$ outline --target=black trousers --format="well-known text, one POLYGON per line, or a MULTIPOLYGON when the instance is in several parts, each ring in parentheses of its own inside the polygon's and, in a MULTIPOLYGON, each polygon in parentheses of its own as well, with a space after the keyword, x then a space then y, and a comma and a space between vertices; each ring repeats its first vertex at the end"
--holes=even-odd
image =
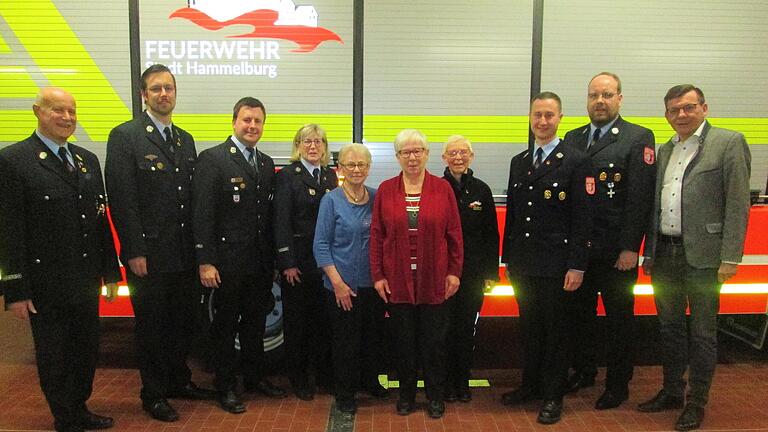
POLYGON ((566 293, 563 289, 564 276, 555 278, 520 275, 513 275, 512 281, 519 307, 524 337, 524 367, 521 387, 532 390, 546 400, 562 400, 563 387, 567 373, 567 350, 565 346, 567 330, 567 310, 566 293))
POLYGON ((353 399, 356 391, 371 388, 378 384, 378 376, 383 368, 382 339, 385 315, 384 303, 372 287, 358 289, 356 297, 352 297, 352 310, 345 311, 337 305, 334 291, 325 290, 327 308, 331 323, 333 336, 332 353, 336 398, 349 400, 353 399))
POLYGON ((221 285, 215 289, 213 302, 215 313, 210 329, 213 351, 213 363, 215 371, 215 388, 221 391, 234 390, 237 384, 238 365, 241 367, 246 385, 258 383, 263 377, 263 369, 265 318, 270 304, 272 273, 265 271, 255 274, 221 273, 221 285), (234 339, 239 335, 240 359, 239 363, 234 339))
POLYGON ((187 384, 191 378, 191 372, 186 363, 190 345, 190 339, 197 324, 199 293, 196 274, 193 270, 182 272, 151 274, 141 279, 127 269, 128 284, 135 316, 135 332, 140 374, 143 385, 140 394, 141 400, 150 401, 166 397, 168 393, 187 384))
POLYGON ((40 384, 54 418, 57 430, 75 424, 92 392, 92 387, 98 354, 99 332, 98 301, 99 282, 93 282, 93 295, 87 298, 77 299, 78 303, 58 303, 54 305, 35 304, 38 314, 30 314, 30 320, 36 354, 37 365, 40 384))
POLYGON ((317 384, 328 387, 333 385, 331 350, 331 328, 326 310, 325 289, 323 285, 321 272, 317 271, 305 271, 300 276, 302 282, 291 285, 284 281, 281 283, 284 315, 284 333, 287 356, 287 373, 293 389, 308 388, 310 384, 309 375, 309 369, 314 367, 317 384))
POLYGON ((414 401, 417 389, 417 373, 420 364, 424 380, 426 396, 429 400, 443 401, 446 379, 446 339, 448 327, 448 308, 445 303, 436 305, 389 304, 389 312, 395 333, 396 359, 401 400, 414 401))
POLYGON ((633 289, 637 279, 637 269, 622 272, 613 267, 616 258, 597 257, 592 259, 585 274, 582 286, 574 292, 569 294, 572 312, 570 325, 573 359, 571 363, 575 370, 584 374, 594 376, 597 372, 597 358, 595 342, 597 338, 597 319, 596 312, 598 291, 600 292, 605 309, 608 328, 608 347, 606 361, 607 369, 606 388, 620 393, 628 391, 628 384, 633 375, 633 345, 635 321, 634 316, 634 296, 633 289))
POLYGON ((462 278, 460 287, 457 293, 446 301, 449 317, 449 326, 447 343, 447 375, 448 385, 457 390, 463 391, 468 389, 473 356, 475 329, 479 312, 482 306, 484 297, 484 278, 462 278))

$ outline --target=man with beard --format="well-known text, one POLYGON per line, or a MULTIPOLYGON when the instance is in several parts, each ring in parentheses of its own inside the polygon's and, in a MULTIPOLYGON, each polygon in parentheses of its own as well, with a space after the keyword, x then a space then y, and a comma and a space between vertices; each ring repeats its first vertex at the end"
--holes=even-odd
POLYGON ((573 303, 571 324, 574 373, 565 385, 567 393, 593 385, 597 371, 595 345, 597 322, 596 318, 597 296, 599 291, 605 308, 608 327, 607 373, 605 391, 596 402, 595 408, 599 410, 615 408, 628 399, 628 385, 633 373, 632 345, 634 318, 634 288, 637 278, 638 253, 647 227, 652 207, 656 169, 655 162, 655 141, 652 131, 624 120, 619 114, 623 96, 619 76, 609 72, 602 72, 592 78, 588 86, 587 109, 591 123, 566 133, 565 140, 568 145, 588 153, 592 161, 592 175, 596 183, 594 224, 592 234, 593 247, 582 287, 571 295, 573 303))
POLYGON ((171 122, 176 102, 176 79, 165 65, 155 64, 143 72, 141 79, 141 94, 147 108, 141 115, 112 129, 108 141, 105 171, 106 183, 111 205, 111 213, 121 245, 120 256, 126 267, 127 280, 135 315, 135 328, 142 387, 140 395, 143 409, 156 419, 169 422, 178 421, 178 414, 168 402, 167 398, 212 399, 215 393, 197 387, 191 380, 191 372, 186 362, 199 294, 195 277, 193 244, 191 229, 191 178, 196 156, 195 144, 191 135, 171 122))

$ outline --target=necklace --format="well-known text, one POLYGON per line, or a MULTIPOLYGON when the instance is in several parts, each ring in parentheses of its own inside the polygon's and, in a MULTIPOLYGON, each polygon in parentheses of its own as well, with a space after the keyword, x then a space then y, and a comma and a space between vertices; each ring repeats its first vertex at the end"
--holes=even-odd
POLYGON ((360 201, 364 200, 367 194, 367 189, 363 186, 363 191, 361 196, 359 198, 355 196, 348 191, 347 188, 342 185, 342 188, 345 193, 346 196, 355 203, 357 203, 360 201))

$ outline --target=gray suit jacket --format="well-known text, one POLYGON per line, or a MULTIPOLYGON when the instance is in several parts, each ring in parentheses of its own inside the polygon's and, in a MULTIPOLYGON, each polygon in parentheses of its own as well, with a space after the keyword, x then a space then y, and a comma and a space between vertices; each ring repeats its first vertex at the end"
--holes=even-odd
MULTIPOLYGON (((741 262, 750 206, 749 187, 751 156, 749 148, 743 135, 737 132, 711 126, 707 121, 699 141, 699 151, 685 170, 682 194, 682 236, 688 264, 696 268, 718 268, 722 262, 741 262)), ((647 257, 653 258, 657 238, 660 233, 660 210, 661 192, 664 176, 673 148, 673 143, 669 141, 658 150, 658 173, 656 181, 653 218, 645 249, 647 257)))

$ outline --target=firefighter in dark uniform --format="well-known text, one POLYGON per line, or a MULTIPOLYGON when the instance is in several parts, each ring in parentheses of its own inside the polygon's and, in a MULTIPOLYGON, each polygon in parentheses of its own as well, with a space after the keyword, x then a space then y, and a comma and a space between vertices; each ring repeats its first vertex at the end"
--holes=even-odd
POLYGON ((543 398, 537 420, 540 424, 551 424, 560 421, 562 409, 563 387, 567 373, 567 350, 563 349, 567 331, 567 293, 578 289, 581 284, 589 253, 592 212, 591 194, 595 193, 594 180, 590 178, 590 161, 585 153, 566 145, 557 136, 557 128, 562 117, 560 99, 555 93, 543 92, 533 98, 530 113, 531 129, 535 137, 534 151, 528 150, 514 157, 511 162, 507 196, 507 209, 502 258, 514 288, 519 307, 525 342, 525 353, 522 383, 520 387, 503 395, 501 401, 509 406, 543 398))
POLYGON ((326 132, 317 124, 308 124, 299 129, 294 138, 291 157, 292 163, 277 173, 275 207, 275 237, 277 252, 277 267, 282 277, 281 283, 284 313, 284 331, 287 356, 287 373, 296 397, 305 400, 312 400, 315 392, 309 378, 309 368, 314 365, 316 382, 327 389, 333 389, 331 351, 331 327, 325 313, 325 292, 322 279, 322 271, 318 268, 313 255, 313 243, 320 202, 325 193, 337 187, 338 181, 335 171, 328 167, 329 155, 326 132))
POLYGON ((272 221, 272 204, 274 193, 274 164, 273 159, 255 148, 261 136, 266 116, 264 105, 256 98, 246 97, 236 103, 233 112, 233 135, 224 142, 200 154, 194 178, 193 225, 199 277, 203 285, 213 290, 213 305, 216 310, 210 330, 214 352, 215 386, 219 393, 218 400, 223 409, 232 413, 246 412, 246 407, 236 392, 238 367, 242 367, 246 392, 258 391, 272 397, 284 397, 286 392, 272 384, 263 376, 263 341, 266 314, 273 308, 271 288, 274 277, 274 247, 272 221), (240 364, 235 349, 235 338, 239 334, 240 364))
POLYGON ((447 341, 448 379, 444 400, 448 402, 456 401, 469 402, 472 397, 469 385, 474 345, 475 327, 479 313, 483 303, 485 288, 494 284, 499 278, 499 236, 495 205, 491 191, 487 184, 474 176, 470 166, 474 158, 471 142, 461 135, 455 135, 448 138, 444 146, 442 157, 447 166, 443 178, 450 183, 455 194, 462 226, 464 253, 464 265, 459 289, 456 294, 446 301, 449 309, 449 336, 447 341))
POLYGON ((632 347, 634 320, 634 288, 637 278, 638 253, 647 227, 653 202, 656 170, 655 163, 655 139, 651 130, 625 121, 619 114, 622 99, 620 78, 614 74, 605 71, 593 77, 588 86, 587 108, 591 123, 568 132, 564 139, 569 147, 586 151, 591 158, 596 186, 594 225, 592 235, 593 247, 582 288, 572 294, 573 312, 571 324, 574 374, 569 378, 566 387, 567 393, 593 384, 597 370, 595 342, 597 335, 596 306, 599 291, 605 308, 608 327, 607 374, 605 391, 595 403, 596 409, 609 409, 617 407, 628 398, 628 385, 633 373, 632 347))
POLYGON ((106 200, 99 162, 94 154, 67 141, 76 128, 75 100, 69 93, 57 88, 45 88, 39 94, 33 107, 38 123, 37 131, 25 140, 0 150, 0 270, 6 305, 19 319, 31 321, 40 384, 54 418, 54 430, 71 432, 112 427, 113 419, 91 413, 85 405, 91 394, 98 352, 99 332, 98 304, 101 285, 106 282, 111 295, 115 293, 120 274, 106 211, 106 200))
POLYGON ((135 329, 142 388, 140 394, 143 408, 154 418, 163 421, 177 421, 178 415, 166 398, 209 399, 214 396, 213 391, 200 389, 191 380, 191 372, 186 363, 191 335, 194 329, 199 289, 195 279, 194 256, 191 228, 191 178, 196 156, 195 144, 191 135, 171 122, 176 98, 175 78, 164 65, 154 65, 147 69, 141 76, 142 96, 148 109, 139 116, 114 128, 108 138, 105 174, 108 193, 111 197, 111 213, 120 242, 120 258, 125 267, 135 318, 135 329))

